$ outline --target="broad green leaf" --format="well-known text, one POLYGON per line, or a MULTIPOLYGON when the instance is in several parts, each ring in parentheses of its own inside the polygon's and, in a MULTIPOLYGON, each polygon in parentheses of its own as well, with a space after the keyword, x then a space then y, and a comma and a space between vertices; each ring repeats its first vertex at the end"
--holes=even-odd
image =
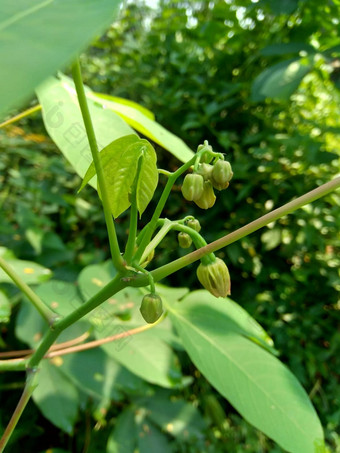
POLYGON ((9 322, 10 317, 11 313, 11 306, 10 302, 7 297, 3 291, 0 291, 0 323, 5 323, 9 322))
POLYGON ((139 405, 147 409, 147 416, 154 424, 160 427, 163 431, 167 432, 172 436, 185 440, 193 437, 198 438, 202 438, 202 433, 207 427, 206 423, 197 409, 191 404, 183 400, 170 400, 169 392, 157 391, 154 396, 138 402, 139 405))
POLYGON ((34 2, 27 0, 2 0, 0 4, 0 58, 2 70, 0 77, 0 94, 1 102, 0 117, 12 107, 16 107, 33 94, 33 90, 47 77, 69 63, 75 55, 89 44, 92 38, 109 26, 116 16, 120 4, 120 0, 61 0, 57 1, 49 0, 41 0, 34 2))
MULTIPOLYGON (((246 337, 263 347, 272 353, 277 354, 277 351, 275 350, 273 341, 259 323, 252 317, 238 304, 229 298, 227 299, 223 299, 223 303, 216 304, 216 298, 206 290, 198 290, 191 293, 184 298, 183 303, 186 303, 188 298, 198 301, 202 304, 214 306, 219 311, 220 315, 228 318, 231 322, 235 323, 235 327, 246 337)), ((164 301, 169 310, 169 299, 165 299, 164 301)), ((173 306, 175 301, 172 301, 173 306)))
POLYGON ((119 416, 116 421, 115 428, 111 433, 108 439, 107 448, 107 453, 134 453, 137 443, 137 428, 135 422, 135 411, 134 407, 128 407, 119 416))
POLYGON ((125 105, 121 102, 117 101, 117 99, 108 95, 103 96, 89 91, 86 95, 91 99, 104 105, 102 106, 113 111, 122 117, 130 126, 167 150, 180 160, 180 161, 185 162, 191 159, 194 154, 188 146, 179 138, 167 130, 143 112, 131 105, 125 105))
POLYGON ((305 60, 307 59, 299 59, 295 58, 278 63, 266 69, 257 76, 252 85, 252 100, 256 102, 261 101, 268 97, 269 98, 284 100, 288 100, 297 88, 304 77, 311 69, 311 64, 305 60))
POLYGON ((321 425, 316 413, 306 393, 292 373, 275 357, 244 336, 243 329, 224 313, 224 305, 228 304, 227 300, 215 299, 214 303, 203 300, 194 293, 170 308, 170 315, 181 337, 189 356, 197 367, 210 382, 239 412, 244 418, 274 440, 283 448, 292 453, 314 453, 318 446, 323 446, 323 434, 321 425))
POLYGON ((168 438, 151 423, 147 420, 143 419, 138 425, 138 445, 140 453, 160 453, 158 452, 167 453, 172 453, 173 451, 170 445, 168 438))
POLYGON ((38 385, 33 394, 33 400, 47 419, 52 423, 67 433, 71 435, 77 415, 79 402, 78 399, 78 393, 75 387, 63 374, 58 368, 60 362, 59 357, 49 360, 43 360, 39 366, 38 385))
MULTIPOLYGON (((42 106, 42 113, 45 126, 50 136, 73 167, 80 177, 84 177, 87 169, 92 161, 92 157, 89 146, 74 86, 64 80, 51 77, 38 87, 37 94, 39 101, 42 106)), ((104 109, 94 101, 88 100, 89 108, 95 131, 97 142, 100 150, 105 147, 114 140, 125 135, 133 134, 133 130, 117 115, 112 110, 104 109)), ((90 185, 96 187, 95 179, 90 185)))
MULTIPOLYGON (((182 383, 182 376, 178 360, 170 347, 155 335, 153 334, 152 329, 134 335, 130 335, 125 338, 125 342, 111 342, 103 345, 102 347, 109 356, 113 358, 133 373, 151 383, 166 388, 179 387, 182 383)), ((112 334, 119 333, 118 328, 123 332, 128 332, 132 325, 122 322, 112 321, 110 327, 112 334)), ((108 327, 103 331, 95 330, 95 334, 98 339, 108 336, 108 327)), ((143 325, 142 318, 139 325, 143 325)))
MULTIPOLYGON (((155 116, 150 110, 139 104, 133 101, 125 99, 120 97, 112 96, 106 94, 95 92, 93 92, 94 95, 102 99, 111 101, 120 105, 127 106, 128 106, 140 112, 145 116, 152 120, 155 120, 155 116)), ((119 113, 119 106, 116 110, 116 113, 119 113)))
MULTIPOLYGON (((137 184, 137 207, 141 216, 151 199, 158 183, 158 173, 156 164, 157 156, 151 144, 145 140, 141 139, 134 135, 127 135, 116 140, 111 143, 100 152, 100 156, 105 180, 108 190, 108 195, 112 214, 116 218, 129 207, 131 203, 129 197, 137 172, 138 158, 142 159, 140 171, 137 184)), ((96 172, 93 161, 87 171, 79 191, 92 179, 96 172)))
POLYGON ((122 398, 122 391, 135 392, 143 388, 143 381, 131 373, 109 357, 101 348, 96 348, 60 357, 62 363, 60 367, 61 371, 69 377, 75 385, 92 396, 101 399, 114 400, 118 400, 122 398))
MULTIPOLYGON (((74 287, 71 283, 55 281, 53 280, 43 284, 35 290, 37 294, 47 306, 63 316, 78 308, 80 302, 74 287)), ((19 311, 15 329, 16 335, 19 339, 28 344, 35 349, 49 328, 46 322, 28 300, 24 300, 19 311)), ((90 325, 86 320, 81 320, 68 328, 58 337, 57 342, 59 343, 73 339, 81 335, 89 329, 90 325)))
MULTIPOLYGON (((10 259, 6 261, 12 268, 21 278, 25 283, 30 284, 37 284, 47 280, 52 276, 51 270, 44 267, 34 262, 22 260, 14 259, 10 259)), ((0 268, 0 282, 13 283, 12 279, 0 268)))

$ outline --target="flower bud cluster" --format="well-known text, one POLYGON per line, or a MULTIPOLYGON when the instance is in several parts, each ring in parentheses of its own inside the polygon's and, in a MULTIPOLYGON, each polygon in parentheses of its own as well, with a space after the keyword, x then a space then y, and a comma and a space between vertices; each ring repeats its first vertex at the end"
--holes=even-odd
POLYGON ((209 162, 211 161, 209 153, 203 153, 200 163, 194 173, 186 175, 182 186, 182 193, 185 199, 189 201, 194 201, 201 209, 208 209, 214 205, 216 198, 214 191, 214 189, 221 191, 228 187, 233 175, 232 169, 230 163, 221 158, 216 161, 212 166, 209 162))

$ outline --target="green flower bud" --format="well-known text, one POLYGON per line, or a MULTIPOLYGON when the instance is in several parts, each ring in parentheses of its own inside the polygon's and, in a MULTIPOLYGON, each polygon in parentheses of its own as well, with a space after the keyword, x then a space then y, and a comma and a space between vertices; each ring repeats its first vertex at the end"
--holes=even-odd
POLYGON ((215 189, 220 190, 226 189, 229 185, 229 182, 232 178, 233 174, 230 163, 221 159, 214 164, 211 175, 211 181, 215 189))
POLYGON ((202 209, 207 209, 213 206, 215 202, 216 198, 215 194, 214 193, 213 187, 210 181, 205 181, 204 184, 203 188, 203 192, 200 198, 194 200, 197 205, 198 206, 202 209))
POLYGON ((222 259, 216 258, 216 261, 207 265, 201 263, 197 269, 197 276, 201 284, 212 294, 216 297, 225 297, 230 294, 230 277, 228 269, 226 265, 222 259))
POLYGON ((197 172, 197 174, 202 175, 205 181, 206 181, 210 180, 213 168, 213 166, 206 163, 203 163, 199 165, 197 172))
POLYGON ((178 235, 178 241, 181 248, 188 248, 190 247, 192 243, 192 239, 191 239, 190 235, 184 232, 180 232, 178 235))
POLYGON ((140 309, 140 311, 144 319, 147 323, 151 324, 157 321, 163 313, 162 302, 161 298, 156 294, 146 294, 143 298, 140 309))
POLYGON ((187 174, 184 179, 184 181, 181 189, 183 195, 186 200, 191 201, 195 200, 201 196, 203 192, 203 185, 204 181, 202 176, 197 174, 187 174))
POLYGON ((187 226, 198 232, 201 230, 201 226, 199 221, 196 219, 189 219, 186 223, 187 226))

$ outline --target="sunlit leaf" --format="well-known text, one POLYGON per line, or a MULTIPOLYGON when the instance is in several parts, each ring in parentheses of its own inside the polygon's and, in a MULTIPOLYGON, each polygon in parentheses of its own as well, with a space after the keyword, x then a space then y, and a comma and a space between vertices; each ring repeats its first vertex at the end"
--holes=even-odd
POLYGON ((15 107, 33 94, 33 90, 47 77, 70 62, 75 55, 88 44, 95 35, 103 31, 113 20, 116 16, 120 2, 119 0, 61 0, 57 1, 49 0, 42 0, 34 2, 27 0, 2 0, 0 6, 0 59, 1 63, 0 88, 0 95, 1 101, 0 116, 8 111, 10 107, 15 107))

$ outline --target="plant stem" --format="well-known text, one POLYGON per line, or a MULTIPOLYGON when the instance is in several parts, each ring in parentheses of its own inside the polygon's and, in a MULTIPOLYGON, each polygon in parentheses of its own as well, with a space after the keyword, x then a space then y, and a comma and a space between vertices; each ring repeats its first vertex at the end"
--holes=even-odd
POLYGON ((22 358, 18 359, 14 359, 0 360, 0 371, 24 371, 26 370, 27 360, 22 358))
POLYGON ((0 128, 2 128, 30 115, 36 112, 41 110, 42 108, 40 104, 36 104, 38 105, 32 107, 5 121, 0 124, 0 128))
POLYGON ((85 303, 83 304, 67 316, 54 324, 53 330, 48 331, 38 347, 28 362, 28 367, 36 367, 54 342, 63 330, 73 324, 120 290, 127 286, 127 283, 121 280, 121 275, 117 274, 114 279, 103 288, 85 303))
POLYGON ((94 130, 87 102, 83 84, 79 60, 77 59, 72 68, 72 73, 78 98, 78 100, 84 123, 96 171, 98 184, 102 199, 103 208, 109 239, 112 260, 114 265, 117 270, 124 270, 124 264, 123 259, 121 256, 113 219, 110 208, 109 199, 102 166, 94 130))
POLYGON ((158 220, 161 214, 172 188, 178 177, 182 174, 193 165, 198 155, 195 156, 169 176, 168 180, 158 203, 151 219, 149 223, 145 226, 146 232, 142 231, 143 236, 137 251, 134 257, 135 261, 139 262, 142 256, 145 249, 150 241, 158 220))
POLYGON ((31 369, 27 371, 27 375, 26 384, 24 390, 15 410, 13 413, 11 418, 0 440, 0 452, 3 452, 5 447, 11 436, 16 426, 18 421, 30 398, 36 386, 36 380, 37 370, 31 369))
POLYGON ((163 220, 159 220, 158 224, 161 225, 161 221, 163 224, 158 232, 147 246, 144 251, 142 257, 141 255, 140 263, 142 263, 147 260, 147 259, 150 254, 158 245, 166 235, 171 229, 172 225, 172 221, 168 219, 161 219, 163 220))
POLYGON ((26 296, 49 325, 53 325, 60 317, 59 315, 54 312, 47 306, 43 302, 32 290, 13 269, 1 256, 0 258, 0 266, 4 271, 13 281, 16 285, 26 296))
MULTIPOLYGON (((51 329, 47 332, 35 352, 25 364, 27 364, 28 373, 32 370, 36 370, 36 369, 50 347, 58 337, 62 331, 80 319, 111 296, 127 286, 127 283, 122 280, 120 274, 116 274, 115 278, 85 303, 73 312, 53 325, 53 330, 51 329)), ((0 442, 0 446, 4 448, 16 425, 34 389, 31 378, 29 378, 30 374, 28 374, 28 378, 23 394, 11 419, 0 442)), ((3 451, 1 448, 0 453, 3 451)))
MULTIPOLYGON (((155 282, 159 281, 171 274, 193 263, 209 253, 214 252, 252 233, 274 221, 284 216, 289 214, 305 205, 310 203, 324 196, 340 187, 340 176, 336 178, 276 209, 255 220, 233 232, 201 248, 159 268, 150 272, 154 278, 155 282)), ((147 280, 145 276, 139 276, 130 282, 131 286, 139 287, 147 285, 147 280)))

